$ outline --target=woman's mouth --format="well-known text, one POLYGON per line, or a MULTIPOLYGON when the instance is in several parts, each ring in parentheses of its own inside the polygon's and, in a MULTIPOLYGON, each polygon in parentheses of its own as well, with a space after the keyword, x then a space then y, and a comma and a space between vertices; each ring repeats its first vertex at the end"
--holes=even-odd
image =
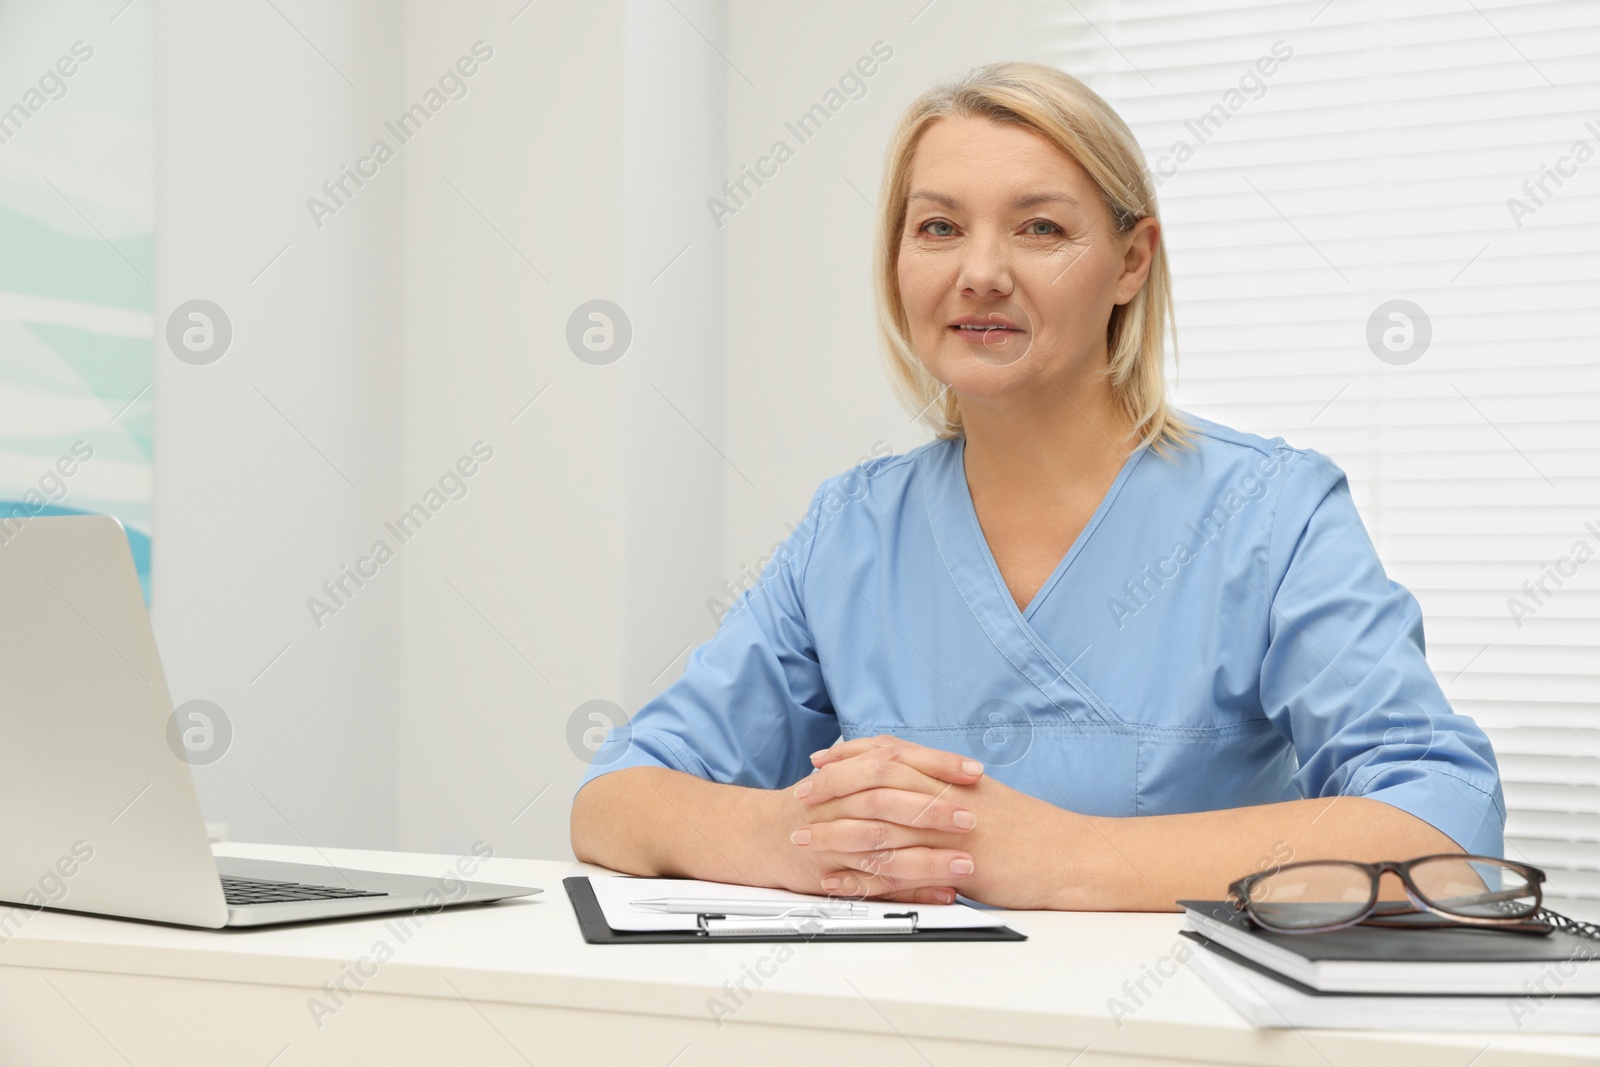
POLYGON ((983 355, 994 356, 1002 354, 1009 355, 1018 347, 1019 340, 1026 332, 1018 328, 999 324, 986 323, 982 324, 955 324, 949 327, 960 339, 983 355))
POLYGON ((969 340, 974 340, 986 343, 991 340, 1011 334, 1019 334, 1023 332, 1019 329, 995 324, 974 325, 970 324, 957 324, 949 328, 956 331, 969 340))
POLYGON ((1024 339, 1028 334, 1027 330, 1012 324, 1010 320, 996 313, 986 316, 964 316, 947 327, 966 343, 980 361, 996 365, 1007 365, 1021 358, 1028 349, 1024 339))

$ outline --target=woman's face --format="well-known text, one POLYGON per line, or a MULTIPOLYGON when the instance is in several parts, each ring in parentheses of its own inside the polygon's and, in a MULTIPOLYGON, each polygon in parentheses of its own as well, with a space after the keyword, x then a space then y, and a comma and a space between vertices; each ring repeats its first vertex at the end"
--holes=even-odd
POLYGON ((1117 236, 1109 208, 1084 168, 1032 130, 979 118, 945 118, 926 128, 915 153, 897 266, 898 281, 916 353, 930 374, 967 401, 997 400, 1082 379, 1106 366, 1106 329, 1113 306, 1130 300, 1143 284, 1160 230, 1156 219, 1142 219, 1128 235, 1117 236))

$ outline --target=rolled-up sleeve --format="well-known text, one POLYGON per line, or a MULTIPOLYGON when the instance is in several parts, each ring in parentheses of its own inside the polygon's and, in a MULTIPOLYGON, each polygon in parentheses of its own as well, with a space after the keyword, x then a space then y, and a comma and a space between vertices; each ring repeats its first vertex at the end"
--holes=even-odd
POLYGON ((660 766, 721 783, 773 789, 790 785, 812 770, 808 755, 835 742, 840 733, 803 608, 803 578, 824 518, 822 504, 832 478, 814 495, 805 520, 776 549, 753 586, 742 592, 723 617, 716 633, 692 652, 682 675, 640 709, 627 725, 613 728, 595 753, 579 789, 604 773, 635 766, 660 766))
POLYGON ((1294 746, 1299 764, 1294 781, 1304 797, 1360 796, 1388 803, 1434 826, 1469 853, 1503 856, 1505 811, 1497 763, 1488 738, 1472 719, 1453 711, 1426 661, 1422 615, 1414 595, 1388 577, 1356 509, 1344 473, 1328 458, 1308 449, 1297 456, 1277 506, 1266 564, 1271 608, 1267 647, 1260 678, 1263 710, 1294 746))

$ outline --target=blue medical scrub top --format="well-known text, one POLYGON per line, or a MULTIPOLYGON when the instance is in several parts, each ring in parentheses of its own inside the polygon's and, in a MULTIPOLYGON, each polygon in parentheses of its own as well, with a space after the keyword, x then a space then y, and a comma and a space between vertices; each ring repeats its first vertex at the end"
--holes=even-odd
POLYGON ((668 767, 714 781, 770 789, 789 786, 812 771, 808 755, 839 740, 886 734, 980 759, 995 779, 1064 808, 1099 816, 1139 816, 1232 808, 1309 797, 1364 796, 1391 804, 1433 825, 1469 852, 1502 856, 1505 811, 1496 761, 1488 739, 1471 719, 1453 712, 1424 657, 1423 621, 1416 598, 1387 577, 1338 466, 1320 453, 1237 431, 1184 412, 1198 446, 1164 458, 1145 443, 1131 453, 1082 533, 1023 611, 1015 605, 982 533, 964 477, 964 438, 938 440, 901 455, 873 459, 822 483, 805 517, 673 683, 607 736, 583 781, 631 765, 668 767))

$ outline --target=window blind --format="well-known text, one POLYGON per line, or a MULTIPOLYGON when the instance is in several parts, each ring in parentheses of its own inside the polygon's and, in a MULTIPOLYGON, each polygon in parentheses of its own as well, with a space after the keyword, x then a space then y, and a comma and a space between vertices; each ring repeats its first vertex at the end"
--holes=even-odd
POLYGON ((1424 610, 1429 663, 1456 709, 1475 718, 1494 741, 1508 802, 1507 855, 1547 868, 1551 895, 1600 900, 1600 354, 1600 13, 1600 5, 1582 0, 1224 2, 1220 0, 1038 0, 1026 9, 1028 57, 1078 75, 1115 106, 1137 134, 1158 184, 1178 312, 1177 403, 1200 416, 1325 452, 1348 472, 1355 499, 1389 573, 1417 596, 1424 610))

